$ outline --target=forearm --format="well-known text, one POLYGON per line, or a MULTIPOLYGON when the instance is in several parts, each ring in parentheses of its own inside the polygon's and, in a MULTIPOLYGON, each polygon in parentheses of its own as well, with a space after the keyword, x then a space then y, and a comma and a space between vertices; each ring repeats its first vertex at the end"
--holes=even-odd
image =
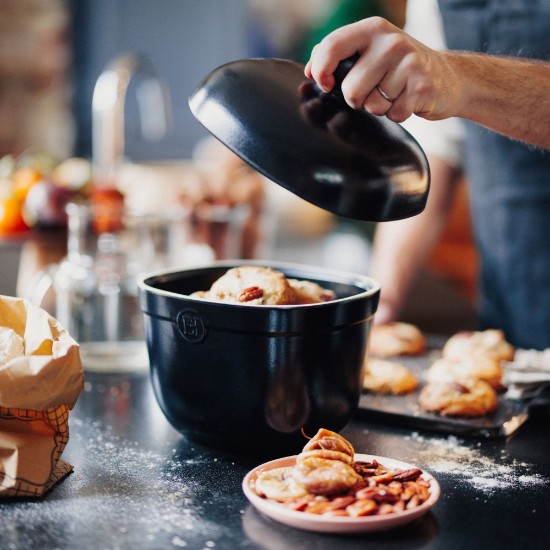
POLYGON ((454 115, 474 121, 498 132, 528 143, 545 148, 550 149, 550 63, 546 62, 508 58, 458 52, 446 52, 446 56, 456 76, 456 81, 461 91, 460 95, 461 99, 456 106, 454 115))
POLYGON ((326 93, 334 86, 334 72, 339 62, 355 54, 360 55, 342 82, 341 86, 344 97, 350 106, 357 109, 363 108, 376 115, 384 115, 396 122, 403 122, 413 114, 429 120, 439 120, 451 117, 460 117, 474 121, 502 134, 550 150, 550 102, 547 97, 550 86, 550 62, 526 60, 463 52, 444 52, 431 49, 381 18, 372 17, 335 30, 316 46, 305 69, 306 76, 313 78, 326 93))
POLYGON ((426 209, 420 215, 401 221, 382 223, 377 226, 373 248, 373 253, 371 275, 381 283, 381 297, 376 319, 377 323, 381 323, 398 320, 411 286, 425 264, 427 258, 437 242, 445 226, 452 203, 454 184, 457 178, 458 171, 440 158, 430 158, 430 164, 432 172, 433 183, 426 209))

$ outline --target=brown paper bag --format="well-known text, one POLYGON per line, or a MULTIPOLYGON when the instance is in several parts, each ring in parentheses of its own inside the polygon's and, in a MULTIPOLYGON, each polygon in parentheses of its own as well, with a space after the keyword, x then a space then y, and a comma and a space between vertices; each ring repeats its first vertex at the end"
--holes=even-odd
POLYGON ((84 376, 77 343, 59 323, 45 311, 22 299, 0 296, 0 327, 9 327, 24 339, 24 355, 12 359, 0 365, 0 497, 42 496, 56 483, 73 470, 61 457, 69 438, 68 419, 70 410, 74 405, 83 387, 84 376))

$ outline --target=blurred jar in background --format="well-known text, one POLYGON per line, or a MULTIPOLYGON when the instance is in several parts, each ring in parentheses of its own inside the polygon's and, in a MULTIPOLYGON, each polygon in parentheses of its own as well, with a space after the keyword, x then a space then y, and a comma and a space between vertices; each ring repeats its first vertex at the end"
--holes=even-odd
POLYGON ((190 211, 190 233, 186 264, 201 263, 215 259, 248 259, 266 256, 272 232, 269 226, 269 213, 266 207, 265 178, 247 165, 226 147, 212 138, 206 138, 197 145, 192 159, 178 162, 147 164, 136 163, 123 165, 120 169, 117 186, 125 195, 127 206, 132 210, 154 215, 164 212, 169 204, 177 204, 190 211))
POLYGON ((181 203, 192 205, 192 222, 195 238, 200 242, 205 242, 213 248, 217 259, 241 258, 248 259, 266 255, 265 248, 270 232, 267 227, 266 194, 265 187, 267 179, 249 166, 225 146, 213 138, 206 138, 197 145, 193 155, 194 163, 200 175, 200 187, 195 189, 187 188, 182 191, 180 198, 181 203))
POLYGON ((101 370, 108 366, 109 370, 140 370, 148 367, 147 351, 145 346, 143 320, 138 300, 138 277, 149 271, 181 263, 189 233, 188 212, 178 204, 166 209, 162 217, 144 214, 137 214, 127 210, 122 202, 89 202, 71 203, 67 206, 68 220, 67 256, 60 262, 49 265, 35 276, 28 295, 30 301, 47 309, 67 329, 80 345, 84 368, 88 370, 101 370))

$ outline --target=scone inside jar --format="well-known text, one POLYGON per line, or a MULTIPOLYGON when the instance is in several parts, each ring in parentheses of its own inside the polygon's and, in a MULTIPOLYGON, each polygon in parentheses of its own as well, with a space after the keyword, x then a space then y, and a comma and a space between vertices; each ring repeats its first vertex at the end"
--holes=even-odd
POLYGON ((247 305, 292 305, 322 303, 335 299, 336 295, 332 290, 324 288, 315 282, 288 278, 281 272, 272 268, 257 266, 241 266, 230 269, 212 284, 209 290, 199 290, 191 294, 191 297, 209 301, 247 305))

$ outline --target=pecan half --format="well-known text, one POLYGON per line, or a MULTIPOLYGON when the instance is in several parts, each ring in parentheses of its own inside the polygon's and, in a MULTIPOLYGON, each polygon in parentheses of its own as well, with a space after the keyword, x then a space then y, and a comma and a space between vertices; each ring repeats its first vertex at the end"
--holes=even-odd
POLYGON ((395 505, 393 505, 388 503, 384 503, 379 506, 377 513, 379 515, 386 515, 394 512, 395 510, 395 505))
POLYGON ((400 498, 400 492, 395 491, 388 488, 380 488, 371 498, 375 501, 381 503, 393 503, 397 502, 400 498))
POLYGON ((263 295, 263 291, 260 287, 256 286, 253 286, 243 289, 237 298, 239 302, 246 302, 261 298, 263 295))
POLYGON ((367 499, 360 499, 346 507, 346 511, 350 516, 355 517, 359 517, 375 513, 377 508, 377 504, 373 500, 367 499))
POLYGON ((417 485, 417 494, 421 502, 427 501, 430 495, 428 489, 420 485, 417 485))
POLYGON ((393 508, 395 512, 404 511, 405 509, 405 502, 406 501, 402 500, 400 501, 399 501, 393 505, 393 508))
POLYGON ((393 480, 402 481, 402 482, 407 481, 415 481, 422 473, 421 469, 416 468, 404 470, 394 474, 392 477, 393 480))
POLYGON ((331 507, 331 502, 326 500, 315 500, 308 504, 308 505, 303 511, 310 514, 322 514, 333 509, 331 507))
POLYGON ((406 509, 409 509, 417 507, 421 502, 419 497, 416 493, 406 504, 406 509))
POLYGON ((356 501, 356 498, 353 496, 344 496, 342 497, 338 497, 333 500, 329 503, 328 511, 332 511, 344 509, 348 506, 356 501))
POLYGON ((378 464, 374 462, 370 462, 356 461, 353 466, 356 472, 363 477, 367 477, 372 476, 377 474, 377 468, 378 464))

